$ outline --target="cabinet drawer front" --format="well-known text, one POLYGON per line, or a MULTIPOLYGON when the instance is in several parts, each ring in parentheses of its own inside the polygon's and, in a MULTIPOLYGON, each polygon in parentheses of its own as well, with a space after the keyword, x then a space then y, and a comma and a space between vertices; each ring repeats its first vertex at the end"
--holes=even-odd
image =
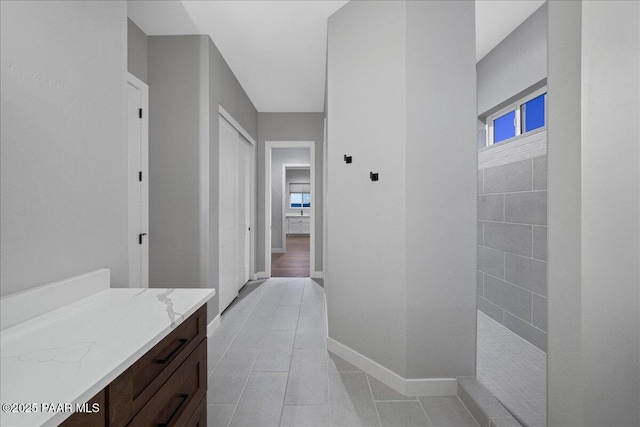
POLYGON ((126 425, 163 385, 172 374, 193 351, 206 336, 206 304, 186 320, 109 385, 109 424, 118 426, 126 425))
POLYGON ((198 347, 173 374, 164 385, 147 403, 138 414, 134 417, 129 426, 138 426, 142 427, 153 426, 171 426, 184 425, 198 413, 199 407, 206 395, 207 381, 206 338, 198 347))

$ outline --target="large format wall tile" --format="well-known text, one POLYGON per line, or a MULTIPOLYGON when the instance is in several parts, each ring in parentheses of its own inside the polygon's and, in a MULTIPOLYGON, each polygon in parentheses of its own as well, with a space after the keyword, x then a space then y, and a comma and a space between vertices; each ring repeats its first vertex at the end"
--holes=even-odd
POLYGON ((514 316, 507 312, 504 312, 504 325, 518 335, 530 342, 537 347, 546 352, 547 350, 547 346, 546 333, 545 333, 526 322, 514 316))
POLYGON ((532 191, 532 160, 525 160, 499 166, 484 169, 484 193, 503 193, 519 191, 532 191))
POLYGON ((509 224, 494 222, 485 222, 484 227, 484 242, 485 246, 495 249, 524 256, 532 256, 532 229, 530 225, 514 224, 509 224))
POLYGON ((538 328, 545 332, 547 331, 547 298, 539 295, 533 294, 533 315, 532 324, 538 328))
POLYGON ((547 190, 547 156, 541 156, 533 159, 533 190, 547 190))
POLYGON ((511 223, 516 223, 540 225, 547 225, 547 191, 537 191, 535 192, 528 192, 508 194, 505 195, 505 221, 511 223))
POLYGON ((547 264, 545 262, 510 254, 505 254, 505 280, 516 285, 545 296, 547 295, 547 289, 546 270, 547 264))
POLYGON ((479 196, 478 209, 478 220, 500 221, 504 221, 504 195, 500 194, 495 195, 483 195, 479 196))
POLYGON ((545 261, 547 260, 547 226, 533 226, 533 258, 539 259, 545 261))
POLYGON ((532 293, 504 281, 485 275, 484 286, 484 298, 503 308, 507 311, 527 321, 531 321, 532 315, 532 293))
POLYGON ((478 270, 499 278, 504 278, 505 267, 504 260, 505 253, 501 251, 485 247, 479 246, 477 249, 477 266, 478 270))

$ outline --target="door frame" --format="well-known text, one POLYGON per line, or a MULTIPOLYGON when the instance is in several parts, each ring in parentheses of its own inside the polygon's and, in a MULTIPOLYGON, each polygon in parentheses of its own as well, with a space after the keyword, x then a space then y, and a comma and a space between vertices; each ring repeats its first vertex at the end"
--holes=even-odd
POLYGON ((271 277, 271 242, 272 232, 271 228, 272 218, 271 210, 272 206, 271 196, 272 176, 272 148, 308 148, 310 152, 309 155, 311 196, 310 225, 310 277, 315 277, 315 222, 317 205, 315 202, 316 197, 315 174, 316 165, 315 156, 315 141, 265 141, 265 162, 264 166, 265 174, 264 178, 265 209, 264 216, 265 220, 263 225, 265 232, 264 252, 265 260, 265 272, 267 278, 271 277))
MULTIPOLYGON (((284 196, 287 194, 286 189, 286 175, 287 169, 297 170, 301 170, 310 169, 310 163, 283 163, 282 168, 282 206, 281 210, 282 214, 282 224, 281 228, 282 240, 282 249, 283 253, 286 253, 286 214, 288 198, 284 196)), ((314 193, 314 189, 311 187, 310 193, 314 193)), ((311 185, 311 180, 310 182, 310 187, 311 185)))
POLYGON ((256 141, 233 117, 222 105, 219 105, 219 115, 229 122, 250 144, 251 148, 250 163, 250 227, 251 227, 249 240, 250 244, 250 280, 255 280, 258 278, 256 272, 256 248, 257 246, 255 228, 256 230, 257 198, 257 175, 256 171, 257 161, 256 149, 257 145, 256 141))
MULTIPOLYGON (((130 85, 139 90, 141 94, 141 101, 142 115, 141 119, 140 156, 140 161, 143 168, 143 178, 141 182, 141 187, 140 194, 142 202, 146 201, 146 209, 141 208, 141 218, 140 231, 144 230, 149 234, 149 147, 148 143, 149 123, 149 89, 148 85, 130 73, 127 73, 127 85, 130 85)), ((141 256, 141 269, 146 269, 146 282, 141 278, 142 286, 133 285, 133 274, 131 270, 131 261, 133 254, 139 247, 129 234, 128 254, 129 266, 129 287, 149 287, 149 236, 147 235, 146 243, 147 247, 146 256, 141 256)), ((128 204, 128 234, 132 232, 131 228, 130 207, 128 204)), ((129 170, 131 158, 127 158, 127 170, 129 170)), ((127 179, 127 187, 129 183, 127 179)))

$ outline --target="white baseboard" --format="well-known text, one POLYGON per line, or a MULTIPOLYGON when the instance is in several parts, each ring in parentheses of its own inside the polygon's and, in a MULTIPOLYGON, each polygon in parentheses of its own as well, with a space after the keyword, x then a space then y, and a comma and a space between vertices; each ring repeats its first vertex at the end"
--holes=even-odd
POLYGON ((272 248, 271 251, 271 253, 285 253, 285 250, 282 248, 272 248))
POLYGON ((209 338, 215 331, 219 326, 220 325, 221 317, 219 313, 207 326, 207 337, 209 338))
POLYGON ((269 277, 265 271, 261 271, 256 273, 257 279, 265 279, 269 278, 269 277))
POLYGON ((456 378, 438 378, 406 379, 365 356, 331 338, 327 337, 327 349, 343 359, 366 372, 403 395, 408 396, 430 396, 453 395, 457 395, 457 382, 456 378))
POLYGON ((323 278, 323 272, 321 271, 315 271, 313 272, 312 272, 310 277, 313 278, 323 278))

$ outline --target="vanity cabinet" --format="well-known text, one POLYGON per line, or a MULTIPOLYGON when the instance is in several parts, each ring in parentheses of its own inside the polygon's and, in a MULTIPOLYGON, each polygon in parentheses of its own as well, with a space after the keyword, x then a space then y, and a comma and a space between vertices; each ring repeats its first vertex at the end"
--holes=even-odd
POLYGON ((310 218, 307 216, 287 216, 287 234, 310 234, 310 218))
POLYGON ((90 414, 77 412, 62 423, 64 427, 81 425, 102 426, 149 426, 153 425, 168 426, 206 426, 207 356, 206 321, 206 304, 205 304, 152 348, 89 402, 100 402, 100 412, 90 414))

